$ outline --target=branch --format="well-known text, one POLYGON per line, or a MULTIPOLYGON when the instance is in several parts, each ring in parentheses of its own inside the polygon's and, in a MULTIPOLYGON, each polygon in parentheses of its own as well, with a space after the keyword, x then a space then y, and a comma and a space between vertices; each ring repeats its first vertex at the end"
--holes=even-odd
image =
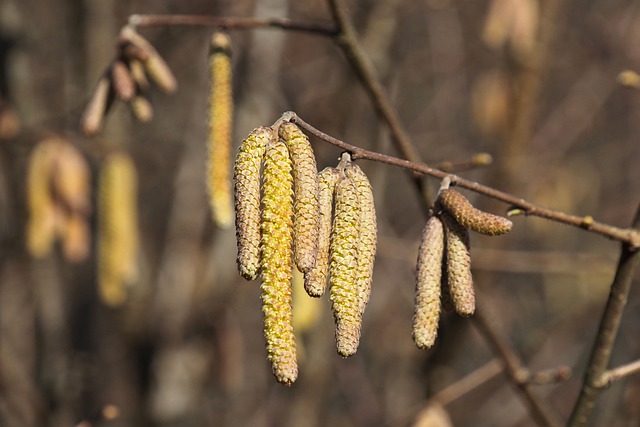
POLYGON ((603 378, 605 381, 607 386, 614 382, 623 378, 640 372, 640 359, 635 361, 607 371, 603 374, 603 378))
MULTIPOLYGON (((568 425, 570 427, 576 427, 585 425, 593 409, 596 399, 602 390, 610 381, 609 375, 606 371, 620 324, 623 312, 626 305, 634 273, 638 263, 640 252, 637 247, 623 242, 619 262, 602 318, 586 371, 580 394, 572 413, 568 425)), ((631 226, 636 230, 640 229, 640 205, 631 226)), ((640 369, 636 366, 632 369, 640 369)))
POLYGON ((360 148, 346 143, 327 134, 317 129, 302 119, 294 113, 287 112, 290 116, 290 121, 297 124, 315 136, 350 153, 352 158, 370 160, 395 166, 414 172, 442 179, 449 176, 452 184, 509 204, 512 208, 516 208, 526 215, 535 216, 580 228, 623 242, 633 249, 640 247, 640 231, 632 229, 624 229, 595 221, 592 217, 588 216, 583 217, 571 215, 558 211, 541 207, 523 199, 495 189, 428 166, 422 163, 417 163, 360 148))
POLYGON ((195 26, 218 27, 231 30, 236 29, 277 28, 287 30, 298 31, 319 34, 317 35, 332 36, 337 35, 337 30, 334 26, 296 21, 286 18, 252 18, 230 17, 201 16, 197 15, 136 15, 129 16, 128 23, 134 27, 169 26, 195 26))
POLYGON ((563 424, 552 409, 548 405, 544 400, 539 397, 535 391, 532 383, 527 380, 530 378, 529 371, 504 338, 499 334, 497 330, 484 315, 485 309, 479 309, 471 319, 489 341, 492 346, 501 357, 505 364, 506 372, 508 376, 520 392, 522 397, 526 402, 535 421, 544 426, 551 427, 559 427, 563 424))

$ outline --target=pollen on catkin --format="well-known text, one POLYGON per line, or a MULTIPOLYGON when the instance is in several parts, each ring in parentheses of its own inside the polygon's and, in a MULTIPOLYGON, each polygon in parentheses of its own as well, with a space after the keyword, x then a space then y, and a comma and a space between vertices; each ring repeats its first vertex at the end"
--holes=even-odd
POLYGON ((129 155, 123 152, 115 152, 108 155, 101 168, 99 181, 98 252, 98 272, 99 294, 104 303, 111 306, 118 306, 125 302, 127 295, 127 287, 137 279, 138 225, 137 216, 137 173, 133 162, 129 155))
POLYGON ((442 272, 444 248, 444 231, 442 223, 438 217, 432 215, 427 222, 422 232, 417 262, 416 277, 415 310, 413 320, 413 340, 420 349, 429 348, 434 344, 436 339, 440 314, 440 305, 442 272))
POLYGON ((234 166, 234 192, 236 223, 237 257, 237 264, 240 275, 248 280, 256 279, 260 270, 260 238, 261 234, 260 227, 261 216, 260 201, 260 172, 267 144, 275 138, 273 130, 268 127, 260 127, 253 130, 241 144, 234 166))
POLYGON ((324 169, 318 174, 319 190, 318 194, 319 208, 319 221, 318 246, 316 262, 313 268, 304 275, 304 283, 305 289, 310 296, 315 297, 319 297, 324 294, 326 287, 328 273, 329 257, 329 248, 331 239, 332 217, 335 184, 341 177, 340 172, 335 168, 329 167, 324 169))
POLYGON ((492 236, 504 234, 510 231, 513 225, 511 221, 506 218, 488 213, 477 209, 471 205, 467 198, 457 191, 450 188, 439 191, 438 201, 443 208, 452 215, 461 226, 483 234, 492 236))
POLYGON ((309 139, 295 124, 286 122, 279 127, 279 136, 286 142, 293 164, 295 201, 294 202, 294 260, 299 271, 305 273, 311 270, 316 262, 318 248, 319 214, 318 192, 319 188, 317 167, 315 157, 309 139))
POLYGON ((475 297, 471 269, 470 254, 469 235, 468 230, 460 225, 451 215, 446 212, 442 212, 440 216, 445 228, 446 244, 447 279, 451 297, 455 311, 462 316, 469 316, 473 314, 475 310, 475 297))
POLYGON ((374 263, 375 259, 377 243, 377 224, 375 207, 372 188, 367 177, 358 165, 351 163, 345 168, 345 173, 346 177, 352 179, 356 187, 358 194, 358 200, 360 213, 359 218, 359 231, 358 238, 356 284, 358 291, 359 309, 360 317, 363 314, 370 297, 374 263))
POLYGON ((352 356, 357 350, 361 332, 360 304, 356 282, 358 248, 357 241, 359 232, 360 208, 358 200, 358 191, 355 184, 351 179, 344 177, 336 185, 334 197, 335 201, 335 208, 330 247, 330 263, 329 267, 330 299, 332 303, 332 309, 336 325, 336 342, 337 352, 344 357, 352 356))
POLYGON ((264 332, 267 344, 268 358, 272 365, 273 374, 280 383, 290 385, 296 380, 298 372, 295 338, 292 321, 292 293, 291 284, 293 263, 291 255, 293 240, 292 220, 293 214, 293 182, 291 161, 285 143, 275 140, 270 143, 265 155, 263 186, 261 257, 262 271, 262 307, 264 319, 264 332))
POLYGON ((208 172, 207 186, 210 204, 214 222, 221 228, 229 228, 233 222, 233 207, 230 170, 231 158, 233 115, 232 70, 230 43, 228 35, 220 31, 215 31, 211 38, 209 56, 209 75, 210 81, 209 104, 208 172))

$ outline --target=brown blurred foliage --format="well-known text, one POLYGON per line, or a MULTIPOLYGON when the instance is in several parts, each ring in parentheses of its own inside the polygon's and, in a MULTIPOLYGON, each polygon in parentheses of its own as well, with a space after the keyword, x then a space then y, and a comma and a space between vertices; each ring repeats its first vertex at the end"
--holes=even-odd
MULTIPOLYGON (((291 17, 306 21, 331 22, 325 1, 123 1, 3 0, 0 4, 0 394, 0 426, 12 427, 93 425, 102 426, 529 426, 534 424, 508 379, 499 373, 453 401, 427 403, 433 395, 496 357, 468 320, 444 314, 434 349, 418 351, 411 339, 415 263, 423 217, 410 180, 402 171, 377 164, 362 164, 374 187, 379 224, 379 244, 371 300, 365 316, 360 348, 355 356, 343 360, 335 352, 328 299, 300 301, 299 315, 300 379, 289 389, 275 383, 266 360, 257 282, 246 282, 236 273, 234 231, 214 228, 208 211, 205 187, 207 124, 207 54, 210 29, 177 27, 141 29, 174 71, 179 90, 171 96, 152 89, 153 121, 137 124, 126 105, 115 103, 98 138, 80 138, 79 119, 94 86, 113 57, 120 28, 131 13, 291 17), (116 309, 105 307, 98 298, 95 246, 86 262, 68 264, 60 247, 43 260, 29 257, 25 246, 27 161, 36 142, 50 130, 69 138, 89 160, 93 181, 108 147, 118 146, 131 152, 139 174, 140 273, 126 304, 116 309)), ((640 2, 629 0, 565 0, 550 23, 545 11, 554 0, 490 1, 454 0, 400 1, 353 0, 349 3, 360 37, 421 154, 428 163, 468 159, 479 151, 493 154, 496 165, 464 173, 466 177, 509 191, 540 204, 624 227, 629 224, 640 194, 640 91, 618 85, 616 77, 623 69, 640 70, 640 2), (537 33, 551 24, 553 36, 541 61, 537 33), (518 101, 531 108, 529 124, 516 133, 518 101)), ((534 218, 515 218, 514 231, 501 239, 472 235, 472 264, 479 299, 490 308, 490 315, 533 371, 567 364, 574 369, 573 379, 538 390, 565 419, 573 405, 615 264, 619 244, 589 233, 534 218)), ((394 154, 387 132, 339 50, 326 37, 273 30, 232 31, 236 143, 255 126, 272 124, 283 111, 293 110, 316 127, 363 148, 394 154)), ((592 425, 629 426, 640 423, 640 376, 616 382, 600 399, 592 425)), ((635 282, 612 359, 613 366, 636 359, 640 353, 640 290, 635 282)), ((313 140, 319 169, 335 164, 340 153, 334 148, 313 140)), ((506 207, 467 193, 474 205, 500 214, 506 207)), ((92 213, 91 235, 98 230, 92 213)), ((308 298, 296 291, 294 299, 308 298)))

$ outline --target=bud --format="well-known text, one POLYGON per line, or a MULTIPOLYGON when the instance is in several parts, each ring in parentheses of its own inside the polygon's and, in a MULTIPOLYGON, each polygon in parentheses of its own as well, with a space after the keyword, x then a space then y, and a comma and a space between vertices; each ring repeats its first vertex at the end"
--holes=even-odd
POLYGON ((306 135, 294 123, 283 123, 279 129, 279 136, 286 142, 293 164, 295 201, 294 208, 294 259, 299 271, 305 273, 311 270, 315 264, 318 248, 318 234, 319 230, 318 173, 314 154, 310 143, 306 135))
POLYGON ((292 271, 291 251, 293 242, 292 231, 293 201, 293 183, 291 162, 285 144, 280 141, 272 141, 266 152, 263 185, 263 204, 261 230, 262 234, 261 244, 262 286, 262 307, 264 318, 264 332, 267 343, 268 358, 272 365, 273 374, 280 383, 290 385, 296 380, 298 372, 295 341, 292 320, 292 291, 291 287, 292 271))

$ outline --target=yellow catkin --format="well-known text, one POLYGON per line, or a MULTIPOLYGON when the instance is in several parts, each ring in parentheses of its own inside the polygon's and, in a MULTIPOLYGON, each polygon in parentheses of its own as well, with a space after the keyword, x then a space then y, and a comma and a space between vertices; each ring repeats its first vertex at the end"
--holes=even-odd
POLYGON ((263 204, 261 228, 262 234, 261 246, 262 282, 262 307, 264 319, 264 332, 267 344, 268 358, 272 365, 273 374, 280 383, 290 385, 296 380, 298 372, 295 341, 292 320, 292 293, 291 284, 293 263, 291 253, 293 242, 292 218, 293 214, 293 190, 292 167, 286 146, 282 141, 272 141, 266 152, 263 182, 263 204))
POLYGON ((330 247, 330 264, 329 269, 330 297, 334 318, 336 322, 336 345, 338 353, 345 358, 357 352, 361 330, 361 319, 359 306, 358 289, 356 284, 357 262, 357 242, 359 231, 360 209, 358 201, 358 190, 351 179, 344 177, 336 184, 335 193, 335 209, 330 247))
POLYGON ((440 191, 438 198, 440 205, 452 215, 461 226, 483 234, 492 236, 504 234, 510 231, 513 225, 511 221, 506 218, 481 211, 472 206, 470 202, 460 193, 453 189, 446 189, 440 191))
POLYGON ((294 123, 283 123, 279 129, 279 135, 286 143, 293 163, 295 200, 294 205, 294 260, 299 271, 305 273, 312 269, 316 262, 318 247, 319 217, 318 188, 318 172, 315 157, 308 138, 294 123))
POLYGON ((214 32, 210 44, 209 65, 210 81, 209 108, 208 172, 208 194, 214 222, 221 228, 229 228, 233 222, 233 213, 230 169, 231 157, 233 114, 232 71, 230 44, 229 36, 223 32, 214 32))
POLYGON ((129 26, 125 26, 121 31, 120 35, 121 41, 121 45, 131 44, 135 49, 128 49, 129 53, 134 54, 137 59, 141 60, 149 77, 157 84, 160 89, 168 93, 176 92, 177 86, 177 81, 170 68, 153 46, 134 29, 129 26))
POLYGON ((236 221, 237 257, 237 264, 240 275, 248 280, 254 280, 259 275, 260 267, 260 171, 267 144, 274 139, 274 134, 272 129, 268 127, 260 127, 253 130, 241 144, 234 166, 234 192, 236 221))
POLYGON ((475 310, 475 297, 471 269, 470 256, 469 235, 467 229, 461 226, 452 216, 445 212, 444 211, 440 216, 445 228, 446 244, 447 279, 451 297, 455 311, 462 316, 469 316, 473 314, 475 310))
POLYGON ((138 226, 137 219, 137 175, 133 160, 124 152, 114 152, 105 159, 100 171, 99 188, 99 209, 98 224, 99 228, 98 257, 98 272, 99 294, 104 303, 111 306, 118 306, 125 302, 127 295, 127 288, 137 277, 138 226))
POLYGON ((88 257, 89 253, 90 235, 88 222, 86 217, 78 213, 72 213, 68 218, 65 224, 64 234, 62 236, 62 245, 64 258, 70 262, 80 262, 84 260, 88 257))
POLYGON ((140 92, 139 92, 131 99, 130 104, 134 117, 139 121, 143 123, 149 122, 153 119, 154 111, 153 106, 150 101, 148 97, 140 92))
POLYGON ((324 294, 326 287, 328 273, 329 257, 329 249, 331 236, 333 203, 335 186, 340 177, 340 172, 335 168, 329 167, 318 173, 319 189, 318 197, 319 203, 319 224, 318 247, 315 266, 309 272, 305 273, 305 289, 310 296, 315 297, 319 297, 324 294))
POLYGON ((440 306, 442 271, 444 248, 444 231, 442 223, 436 216, 432 216, 427 222, 422 232, 417 262, 416 279, 415 310, 413 320, 413 340, 419 348, 430 348, 436 341, 440 313, 440 306))
POLYGON ((359 309, 360 317, 363 314, 370 297, 374 263, 375 259, 377 243, 377 224, 375 207, 372 188, 368 179, 358 165, 351 163, 345 169, 345 174, 347 178, 352 179, 357 188, 360 214, 359 218, 358 251, 358 265, 356 275, 356 284, 358 291, 359 309))
POLYGON ((29 160, 27 180, 27 192, 28 214, 26 245, 28 250, 31 255, 38 258, 46 256, 51 252, 56 232, 56 211, 51 190, 51 181, 57 152, 62 142, 54 137, 40 142, 31 153, 29 160))
POLYGON ((86 160, 78 150, 71 144, 66 142, 59 144, 55 160, 52 178, 52 185, 55 195, 64 208, 75 213, 87 214, 90 210, 90 171, 86 160))

